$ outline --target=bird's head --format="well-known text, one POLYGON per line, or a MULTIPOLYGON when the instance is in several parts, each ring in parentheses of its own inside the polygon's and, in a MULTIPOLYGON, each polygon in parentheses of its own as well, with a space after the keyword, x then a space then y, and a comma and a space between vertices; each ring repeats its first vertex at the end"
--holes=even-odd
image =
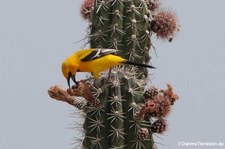
POLYGON ((70 79, 72 79, 74 83, 77 83, 75 79, 75 77, 78 67, 76 64, 71 62, 72 61, 66 60, 62 63, 62 71, 63 75, 67 80, 67 82, 70 89, 70 79))

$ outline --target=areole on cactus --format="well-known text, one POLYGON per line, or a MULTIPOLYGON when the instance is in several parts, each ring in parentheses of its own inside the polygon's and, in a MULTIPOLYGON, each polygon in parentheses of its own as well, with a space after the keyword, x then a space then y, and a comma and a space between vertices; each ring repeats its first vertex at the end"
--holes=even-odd
MULTIPOLYGON (((156 146, 153 137, 154 133, 162 133, 166 130, 167 126, 165 118, 169 114, 171 107, 179 97, 173 93, 173 89, 171 85, 167 85, 168 89, 164 90, 157 89, 156 87, 151 87, 145 91, 147 82, 148 72, 146 68, 130 66, 120 66, 112 69, 108 72, 104 73, 100 79, 89 78, 79 82, 79 86, 66 90, 58 86, 54 86, 49 89, 49 94, 52 98, 66 102, 76 107, 85 113, 83 128, 84 132, 84 136, 81 147, 85 149, 152 149, 156 146), (82 96, 86 100, 78 100, 73 96, 82 96)), ((152 35, 156 34, 156 36, 168 39, 174 36, 179 27, 175 15, 169 13, 163 14, 158 10, 161 3, 159 0, 84 0, 81 9, 81 15, 91 23, 89 38, 90 48, 109 48, 118 50, 118 54, 124 58, 140 63, 149 63, 151 56, 150 50, 152 46, 151 39, 152 35)))

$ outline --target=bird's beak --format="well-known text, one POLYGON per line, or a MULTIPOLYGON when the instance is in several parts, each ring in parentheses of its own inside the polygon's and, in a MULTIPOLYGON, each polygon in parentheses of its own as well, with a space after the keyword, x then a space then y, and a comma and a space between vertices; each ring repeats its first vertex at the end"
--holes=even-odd
POLYGON ((75 80, 75 75, 72 75, 72 73, 70 71, 67 79, 67 82, 70 89, 70 80, 71 78, 76 85, 77 85, 76 78, 75 80))
POLYGON ((76 78, 75 80, 75 75, 71 76, 72 79, 75 84, 77 85, 76 78))
POLYGON ((68 76, 67 81, 69 87, 70 89, 70 76, 69 78, 68 76))
POLYGON ((72 73, 70 71, 67 79, 67 82, 70 89, 70 78, 72 77, 72 73))

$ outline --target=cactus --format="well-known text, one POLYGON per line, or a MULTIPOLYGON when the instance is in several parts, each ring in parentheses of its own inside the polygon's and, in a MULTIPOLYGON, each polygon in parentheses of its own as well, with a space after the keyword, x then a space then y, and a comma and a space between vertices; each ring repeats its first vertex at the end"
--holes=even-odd
MULTIPOLYGON (((83 125, 84 133, 84 138, 81 145, 85 149, 151 149, 155 147, 153 136, 154 132, 161 134, 166 130, 167 126, 165 119, 171 109, 171 105, 178 99, 177 95, 173 93, 173 89, 171 85, 167 84, 168 90, 160 90, 155 87, 151 87, 145 91, 148 78, 148 73, 146 68, 130 66, 120 66, 112 69, 108 72, 102 74, 101 78, 96 80, 89 78, 84 81, 80 81, 78 86, 66 90, 56 86, 49 88, 49 94, 52 98, 66 102, 85 112, 85 120, 83 125), (76 99, 71 96, 81 96, 85 98, 86 102, 76 99)), ((88 36, 91 48, 106 48, 117 49, 119 55, 129 60, 135 61, 139 63, 149 63, 150 59, 150 50, 152 46, 151 37, 154 33, 157 37, 171 41, 179 29, 175 14, 171 11, 162 11, 159 9, 161 2, 158 0, 85 0, 81 8, 81 14, 89 23, 90 32, 88 36)))
MULTIPOLYGON (((141 104, 145 102, 143 94, 147 76, 147 70, 144 68, 137 68, 133 69, 126 66, 124 67, 119 67, 112 71, 109 78, 107 78, 107 74, 100 79, 106 84, 100 84, 100 82, 95 82, 91 85, 96 89, 92 91, 94 93, 101 89, 102 93, 95 97, 101 101, 100 109, 95 109, 101 112, 93 115, 93 109, 90 113, 87 112, 84 128, 86 131, 85 138, 83 143, 84 147, 109 148, 153 148, 154 143, 151 135, 142 140, 138 135, 139 130, 144 127, 151 129, 151 123, 147 117, 140 118, 135 118, 135 114, 137 114, 141 104), (98 129, 92 123, 100 122, 98 129), (107 84, 106 79, 110 79, 107 84), (95 146, 92 142, 96 142, 95 146)), ((156 32, 158 37, 167 38, 172 37, 177 27, 175 15, 168 12, 158 12, 159 15, 155 15, 155 20, 153 20, 153 14, 159 6, 159 1, 129 0, 96 0, 93 4, 93 9, 89 19, 91 23, 90 30, 90 44, 92 48, 111 48, 119 50, 118 54, 127 59, 141 63, 148 63, 150 59, 149 50, 152 46, 150 38, 152 33, 156 32), (162 21, 169 23, 169 27, 162 21), (170 14, 169 18, 166 17, 170 14)), ((163 101, 157 100, 161 102, 165 104, 163 101)))

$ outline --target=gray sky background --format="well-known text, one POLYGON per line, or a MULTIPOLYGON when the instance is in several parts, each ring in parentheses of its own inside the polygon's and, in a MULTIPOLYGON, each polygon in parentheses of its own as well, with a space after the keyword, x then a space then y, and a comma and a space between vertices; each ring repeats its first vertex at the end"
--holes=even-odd
MULTIPOLYGON (((79 11, 81 0, 7 0, 9 1, 0 0, 0 94, 0 149, 72 149, 74 145, 70 145, 76 135, 75 130, 67 129, 77 120, 70 115, 74 110, 74 108, 64 103, 54 101, 49 98, 47 90, 51 85, 60 84, 66 87, 66 81, 61 74, 61 62, 69 55, 81 47, 83 42, 73 43, 83 38, 88 24, 80 18, 79 11)), ((225 22, 224 17, 225 11, 224 7, 225 1, 221 0, 214 1, 194 0, 183 1, 179 0, 164 0, 164 7, 173 9, 177 12, 181 26, 181 31, 172 43, 154 40, 154 43, 158 56, 153 56, 152 63, 158 68, 154 72, 152 83, 156 86, 163 88, 166 87, 165 83, 171 83, 174 87, 175 91, 180 97, 179 101, 175 104, 171 113, 168 118, 169 127, 167 132, 163 135, 156 137, 159 149, 176 149, 181 148, 176 143, 180 141, 192 142, 201 141, 219 142, 222 141, 225 145, 225 133, 224 128, 225 124, 224 111, 225 99, 224 95, 225 89, 225 72, 224 68, 225 62, 225 22)), ((193 147, 196 148, 208 148, 206 147, 193 147)))

